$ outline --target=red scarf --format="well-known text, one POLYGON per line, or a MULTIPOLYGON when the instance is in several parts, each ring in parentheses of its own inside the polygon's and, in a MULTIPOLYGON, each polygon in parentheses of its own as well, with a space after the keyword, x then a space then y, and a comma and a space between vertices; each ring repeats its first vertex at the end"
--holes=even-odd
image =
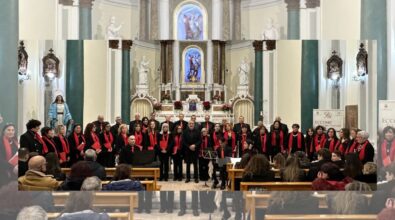
POLYGON ((347 154, 352 153, 354 153, 355 149, 356 149, 357 145, 358 144, 356 140, 354 139, 353 143, 349 148, 347 151, 347 154))
POLYGON ((142 150, 142 146, 134 145, 135 146, 130 146, 131 148, 131 150, 134 154, 135 148, 135 147, 139 148, 140 152, 142 150))
MULTIPOLYGON (((302 134, 303 133, 299 132, 297 134, 297 148, 300 149, 301 149, 302 145, 302 134)), ((289 152, 291 152, 293 143, 293 134, 295 133, 291 132, 289 136, 290 137, 289 139, 288 148, 289 152)))
POLYGON ((391 144, 391 146, 390 151, 388 156, 387 151, 387 146, 388 142, 384 140, 381 146, 381 151, 383 163, 384 167, 388 166, 391 162, 395 160, 395 140, 393 140, 391 144))
POLYGON ((104 137, 105 141, 104 145, 107 149, 111 151, 112 150, 112 146, 113 140, 114 139, 112 133, 110 132, 106 133, 108 132, 104 132, 104 137))
MULTIPOLYGON (((282 130, 279 131, 280 139, 280 143, 281 151, 284 151, 283 145, 284 141, 284 134, 282 130)), ((272 132, 271 139, 272 146, 277 146, 276 139, 276 132, 272 132)))
POLYGON ((42 154, 44 154, 48 153, 48 149, 45 143, 41 137, 37 132, 33 132, 35 133, 35 138, 38 142, 42 144, 43 149, 42 154))
POLYGON ((209 122, 208 121, 207 123, 206 121, 206 128, 208 132, 210 127, 209 122))
POLYGON ((96 150, 98 151, 102 149, 101 148, 100 141, 95 132, 91 132, 91 138, 92 136, 93 143, 91 147, 96 150))
MULTIPOLYGON (((232 142, 232 157, 235 157, 236 155, 235 156, 236 152, 236 139, 235 134, 232 130, 231 134, 232 142)), ((225 131, 224 136, 225 140, 228 141, 229 136, 227 131, 226 133, 225 131)))
POLYGON ((121 134, 122 137, 124 142, 124 145, 128 145, 128 136, 125 134, 121 134))
POLYGON ((247 140, 247 134, 242 134, 241 136, 242 140, 241 144, 244 145, 244 144, 247 140))
POLYGON ((325 146, 326 139, 324 134, 320 134, 322 135, 316 135, 314 139, 314 143, 316 152, 317 152, 322 148, 324 147, 322 146, 325 146))
POLYGON ((215 131, 213 134, 214 149, 215 150, 217 150, 220 145, 219 140, 216 133, 215 131))
POLYGON ((367 141, 366 140, 362 147, 358 153, 359 153, 359 159, 362 161, 365 157, 365 151, 366 147, 369 142, 367 141))
POLYGON ((267 148, 266 150, 266 145, 267 135, 265 134, 261 135, 263 134, 260 135, 261 144, 261 148, 263 153, 266 153, 267 148))
POLYGON ((70 150, 68 141, 64 137, 64 136, 59 134, 58 137, 61 143, 63 152, 60 153, 59 156, 62 161, 66 162, 67 160, 67 154, 69 154, 70 150))
POLYGON ((5 147, 6 160, 9 161, 12 157, 13 156, 12 153, 12 147, 7 137, 4 136, 3 139, 4 149, 5 147))
POLYGON ((143 136, 141 132, 135 132, 134 137, 135 135, 135 139, 136 145, 141 146, 142 146, 143 136))
POLYGON ((221 148, 221 157, 222 159, 225 158, 224 152, 224 148, 221 148))
POLYGON ((202 158, 204 150, 208 148, 208 137, 206 136, 202 136, 203 142, 202 141, 202 146, 200 150, 200 155, 202 158))
POLYGON ((154 150, 155 145, 157 145, 157 140, 156 133, 154 132, 150 132, 149 135, 150 144, 148 148, 148 150, 154 150))
MULTIPOLYGON (((329 144, 329 149, 331 153, 334 152, 337 141, 336 143, 336 139, 332 138, 329 144)), ((329 139, 325 140, 328 141, 329 141, 329 139)))
POLYGON ((46 141, 51 145, 54 150, 55 154, 58 155, 57 149, 55 144, 53 140, 48 138, 49 137, 43 136, 42 139, 46 141))
POLYGON ((82 143, 79 142, 79 137, 74 131, 73 133, 74 139, 76 146, 79 151, 83 151, 85 146, 85 141, 86 143, 84 136, 82 135, 79 136, 81 137, 83 141, 82 140, 83 144, 80 146, 78 146, 82 143))
POLYGON ((175 139, 175 142, 173 150, 173 154, 176 154, 179 149, 180 149, 181 145, 181 135, 176 135, 174 139, 175 139))
POLYGON ((313 144, 315 139, 314 135, 313 137, 309 137, 310 141, 309 153, 313 153, 314 149, 313 145, 314 146, 313 144))
POLYGON ((166 150, 168 146, 168 137, 169 137, 168 133, 164 133, 162 136, 162 140, 160 140, 160 146, 161 150, 166 150))

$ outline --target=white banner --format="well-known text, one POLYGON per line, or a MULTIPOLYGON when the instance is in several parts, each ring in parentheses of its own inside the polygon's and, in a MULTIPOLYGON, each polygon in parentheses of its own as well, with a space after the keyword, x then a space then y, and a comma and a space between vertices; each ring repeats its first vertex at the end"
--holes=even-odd
POLYGON ((378 124, 379 128, 379 132, 383 132, 382 131, 386 126, 390 126, 395 127, 395 100, 380 100, 379 103, 379 120, 378 124))
POLYGON ((328 110, 314 109, 313 112, 313 126, 315 127, 319 125, 324 126, 326 130, 327 129, 329 128, 333 128, 337 131, 344 127, 345 122, 345 111, 336 109, 337 110, 328 110))

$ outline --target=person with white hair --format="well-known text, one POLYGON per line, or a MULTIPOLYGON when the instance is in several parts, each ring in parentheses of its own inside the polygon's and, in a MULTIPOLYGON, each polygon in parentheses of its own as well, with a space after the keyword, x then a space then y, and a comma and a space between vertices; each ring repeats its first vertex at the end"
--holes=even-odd
POLYGON ((16 220, 47 220, 48 218, 47 213, 42 207, 38 206, 30 206, 22 209, 18 214, 16 220))
POLYGON ((88 164, 91 169, 93 176, 97 176, 99 178, 103 180, 106 179, 106 175, 105 168, 100 164, 96 161, 97 157, 96 151, 92 149, 88 149, 87 151, 86 149, 84 156, 84 160, 87 161, 88 164))
POLYGON ((351 153, 356 153, 358 156, 360 161, 364 164, 368 162, 373 162, 374 156, 374 149, 372 145, 369 141, 368 139, 369 137, 369 133, 365 131, 360 131, 357 133, 356 140, 357 144, 356 145, 352 145, 350 150, 348 151, 351 153))
POLYGON ((90 177, 89 177, 84 180, 81 187, 81 191, 101 191, 102 187, 102 183, 100 179, 98 177, 94 176, 90 177))

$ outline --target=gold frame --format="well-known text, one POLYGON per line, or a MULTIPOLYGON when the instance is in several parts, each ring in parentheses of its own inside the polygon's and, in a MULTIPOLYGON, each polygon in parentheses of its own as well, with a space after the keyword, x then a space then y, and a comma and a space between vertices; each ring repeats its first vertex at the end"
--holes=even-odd
POLYGON ((206 73, 205 70, 205 56, 204 52, 202 48, 196 45, 190 45, 186 47, 185 47, 183 51, 181 60, 182 64, 182 68, 181 72, 180 77, 182 80, 182 85, 201 85, 205 84, 206 73), (201 77, 200 82, 185 82, 185 56, 188 49, 190 49, 191 48, 197 48, 201 53, 201 68, 202 72, 201 73, 201 77))

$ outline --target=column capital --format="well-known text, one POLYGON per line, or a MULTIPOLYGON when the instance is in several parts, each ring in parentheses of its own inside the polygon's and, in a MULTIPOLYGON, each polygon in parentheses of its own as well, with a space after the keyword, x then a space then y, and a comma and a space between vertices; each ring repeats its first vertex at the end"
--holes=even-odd
POLYGON ((285 0, 285 2, 287 5, 287 9, 290 10, 299 10, 300 8, 300 0, 285 0))
POLYGON ((256 40, 253 42, 253 46, 255 50, 255 52, 263 51, 263 47, 264 49, 263 45, 264 41, 262 40, 256 40))
POLYGON ((122 50, 129 50, 129 52, 133 44, 133 41, 131 40, 122 40, 122 50))
POLYGON ((95 0, 79 0, 79 6, 85 8, 92 8, 93 4, 93 1, 95 0))
POLYGON ((72 6, 74 2, 74 0, 59 0, 58 3, 65 6, 72 6))
POLYGON ((306 7, 309 8, 313 8, 320 7, 320 0, 305 0, 306 2, 306 7))
POLYGON ((109 40, 109 48, 112 49, 118 49, 119 47, 119 40, 109 40))

